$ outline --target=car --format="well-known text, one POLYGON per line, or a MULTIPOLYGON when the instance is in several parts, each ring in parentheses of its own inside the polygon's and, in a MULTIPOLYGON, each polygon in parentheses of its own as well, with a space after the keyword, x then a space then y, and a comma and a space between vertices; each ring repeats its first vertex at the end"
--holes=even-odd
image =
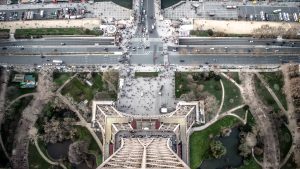
POLYGON ((282 21, 283 21, 283 16, 281 12, 279 14, 279 20, 282 21))
POLYGON ((181 63, 185 62, 185 60, 180 60, 181 63))
POLYGON ((59 43, 62 45, 66 45, 66 44, 62 42, 63 43, 59 43))
POLYGON ((48 59, 47 57, 47 61, 50 61, 49 57, 48 59))
POLYGON ((22 47, 21 50, 24 50, 24 47, 22 47))
POLYGON ((41 55, 41 58, 45 58, 45 56, 43 55, 41 55))
POLYGON ((134 47, 133 46, 132 51, 136 51, 136 48, 134 47))
POLYGON ((2 50, 7 50, 7 47, 3 47, 2 50))

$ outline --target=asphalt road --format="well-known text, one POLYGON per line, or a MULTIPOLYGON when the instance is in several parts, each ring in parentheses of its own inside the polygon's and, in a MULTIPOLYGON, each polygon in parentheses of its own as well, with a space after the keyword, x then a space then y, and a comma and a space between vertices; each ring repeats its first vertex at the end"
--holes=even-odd
MULTIPOLYGON (((290 61, 300 63, 300 56, 279 56, 269 55, 257 57, 252 55, 246 56, 219 55, 202 56, 196 55, 170 55, 169 58, 170 64, 192 65, 207 64, 243 64, 278 64, 290 61)), ((59 59, 63 60, 67 64, 119 64, 118 60, 121 55, 106 55, 102 54, 88 55, 79 54, 75 55, 65 55, 61 56, 51 55, 46 55, 44 59, 39 56, 24 56, 2 55, 0 58, 0 63, 5 64, 38 64, 51 63, 52 59, 59 59), (50 61, 47 61, 48 58, 50 61)), ((146 55, 135 55, 131 56, 131 64, 154 64, 153 58, 146 55)), ((164 57, 160 56, 155 60, 155 64, 163 64, 163 58, 164 57)))
MULTIPOLYGON (((67 64, 117 64, 121 55, 114 51, 123 52, 113 45, 99 45, 101 44, 111 42, 111 39, 107 39, 103 40, 99 38, 52 38, 48 39, 21 40, 10 42, 0 41, 1 50, 0 48, 0 63, 21 64, 43 64, 51 62, 52 59, 61 59, 67 64), (108 53, 103 49, 108 47, 108 53), (95 47, 95 42, 100 44, 95 47), (61 42, 66 43, 65 45, 61 45, 61 42), (45 57, 41 58, 41 53, 45 57), (2 50, 5 45, 6 49, 2 50)), ((181 64, 186 65, 191 64, 195 65, 208 63, 213 64, 278 64, 290 61, 300 63, 300 56, 297 54, 300 53, 299 47, 293 47, 289 46, 292 42, 296 46, 300 46, 298 41, 289 41, 284 44, 285 46, 273 46, 273 40, 255 40, 251 43, 249 42, 249 38, 233 39, 228 40, 228 39, 217 38, 212 40, 202 39, 195 40, 202 45, 199 53, 189 54, 178 54, 180 53, 170 51, 169 60, 170 64, 181 64), (268 50, 260 46, 260 56, 252 53, 257 53, 257 47, 251 48, 253 43, 258 46, 267 42, 271 42, 272 45, 268 46, 268 50), (212 44, 215 45, 220 45, 213 50, 209 49, 212 44), (227 52, 225 52, 225 48, 221 45, 228 45, 227 52), (274 53, 276 48, 279 52, 274 53), (252 52, 247 52, 250 48, 252 52)), ((131 57, 130 62, 133 64, 163 64, 164 60, 162 53, 161 42, 150 42, 150 49, 138 49, 135 51, 130 51, 131 57), (156 45, 156 50, 154 49, 156 45)), ((187 49, 191 50, 195 47, 188 47, 187 49)))
POLYGON ((154 0, 144 0, 143 6, 143 9, 147 10, 146 11, 146 23, 145 23, 148 30, 149 36, 151 38, 155 38, 159 37, 157 32, 156 29, 152 30, 152 33, 150 33, 151 28, 155 23, 155 19, 153 17, 155 16, 154 3, 155 3, 154 0))
POLYGON ((114 45, 114 38, 110 38, 90 37, 53 37, 53 38, 33 39, 25 39, 13 41, 5 40, 1 40, 0 43, 0 47, 13 46, 19 46, 32 45, 51 46, 58 45, 59 47, 63 43, 66 45, 98 45, 114 45))
POLYGON ((226 45, 230 47, 232 45, 266 45, 279 46, 283 46, 300 47, 300 40, 288 40, 278 41, 275 39, 265 39, 245 38, 206 38, 200 37, 202 38, 180 38, 179 41, 179 45, 226 45))

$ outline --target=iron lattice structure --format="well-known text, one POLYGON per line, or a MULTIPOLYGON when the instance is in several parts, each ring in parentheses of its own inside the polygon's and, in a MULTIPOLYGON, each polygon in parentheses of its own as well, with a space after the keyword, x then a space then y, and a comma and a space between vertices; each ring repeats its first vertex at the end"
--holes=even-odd
POLYGON ((170 113, 153 116, 139 116, 127 114, 118 111, 115 107, 113 101, 93 101, 93 110, 92 123, 94 128, 101 131, 102 135, 103 158, 103 162, 97 169, 116 168, 158 168, 175 168, 173 169, 189 168, 185 162, 188 161, 188 156, 189 152, 188 141, 192 126, 196 123, 204 123, 204 117, 203 102, 179 102, 176 107, 176 110, 170 113))

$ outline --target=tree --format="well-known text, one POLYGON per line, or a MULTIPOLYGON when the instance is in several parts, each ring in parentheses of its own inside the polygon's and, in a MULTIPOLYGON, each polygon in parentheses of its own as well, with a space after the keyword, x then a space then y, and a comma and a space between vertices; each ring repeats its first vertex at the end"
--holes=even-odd
POLYGON ((223 145, 221 141, 217 140, 213 140, 210 144, 210 150, 211 152, 213 157, 216 158, 220 158, 225 155, 227 151, 225 147, 223 145))
POLYGON ((77 165, 81 163, 85 160, 87 159, 88 146, 87 142, 83 141, 77 141, 73 143, 69 146, 68 158, 71 163, 77 164, 77 165))
POLYGON ((63 121, 55 120, 53 117, 48 123, 47 121, 43 127, 45 132, 42 136, 43 141, 47 143, 51 143, 62 142, 62 141, 74 138, 76 131, 76 130, 72 125, 73 122, 74 124, 74 119, 68 118, 64 118, 64 120, 63 121))
POLYGON ((209 36, 213 36, 214 33, 212 29, 208 29, 207 32, 209 36))

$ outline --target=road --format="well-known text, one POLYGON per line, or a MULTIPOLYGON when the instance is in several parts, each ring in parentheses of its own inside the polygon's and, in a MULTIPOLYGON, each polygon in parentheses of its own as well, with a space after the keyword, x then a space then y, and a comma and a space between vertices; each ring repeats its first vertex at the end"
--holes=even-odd
POLYGON ((213 38, 199 37, 201 38, 195 37, 191 37, 193 38, 188 37, 190 38, 179 38, 179 44, 182 45, 206 45, 204 46, 213 45, 226 45, 224 46, 239 45, 258 46, 281 46, 296 47, 300 47, 300 40, 290 40, 286 39, 281 41, 282 40, 270 39, 258 39, 249 37, 241 38, 221 38, 217 37, 213 38))
MULTIPOLYGON (((192 55, 186 56, 174 55, 169 56, 170 64, 193 65, 206 64, 204 63, 213 64, 266 64, 278 64, 289 61, 293 62, 300 63, 300 56, 273 56, 275 55, 259 57, 247 56, 238 56, 226 55, 228 56, 220 55, 202 56, 192 55)), ((47 55, 46 58, 42 58, 39 56, 31 56, 21 55, 15 56, 11 55, 1 56, 0 59, 0 63, 5 64, 38 64, 53 63, 50 61, 45 60, 47 59, 59 59, 63 60, 67 64, 119 64, 118 60, 121 55, 109 55, 97 54, 93 55, 79 54, 77 55, 71 54, 69 55, 58 56, 56 55, 47 55)), ((131 55, 131 64, 153 64, 153 57, 149 57, 148 54, 140 55, 131 55)), ((163 57, 157 57, 155 64, 163 64, 163 57)))
POLYGON ((5 40, 1 40, 0 43, 0 47, 11 46, 21 46, 30 45, 53 46, 57 45, 59 46, 63 43, 66 45, 112 45, 114 44, 114 37, 110 38, 90 37, 51 37, 53 38, 48 37, 50 38, 34 39, 24 39, 13 41, 5 40))

